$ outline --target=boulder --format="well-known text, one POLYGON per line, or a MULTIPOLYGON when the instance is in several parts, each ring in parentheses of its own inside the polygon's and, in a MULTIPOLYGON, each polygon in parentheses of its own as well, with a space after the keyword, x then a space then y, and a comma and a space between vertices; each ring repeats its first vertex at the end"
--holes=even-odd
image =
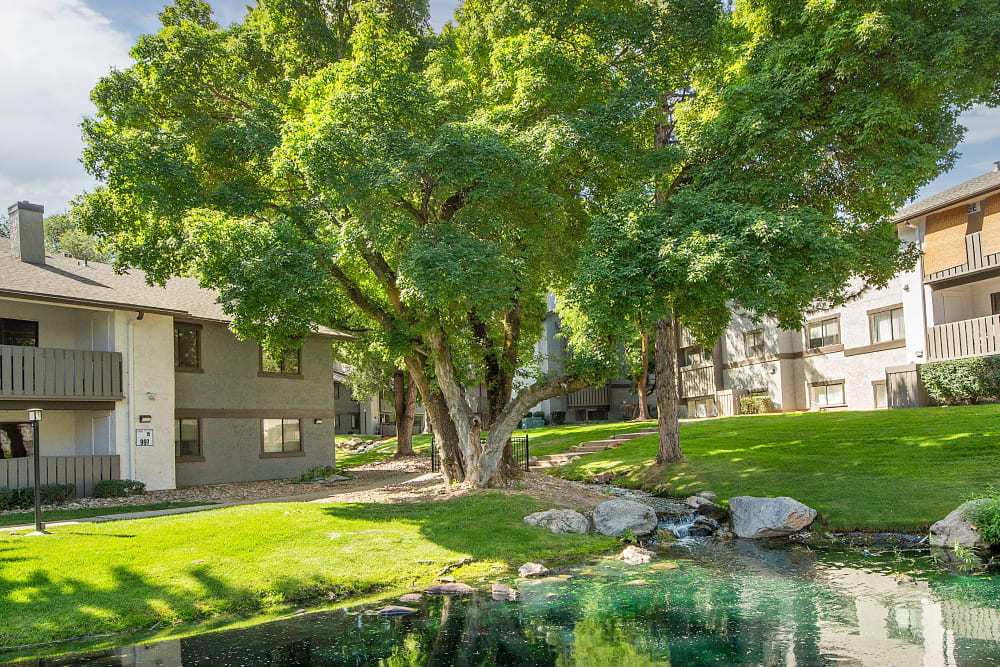
POLYGON ((965 512, 974 506, 974 502, 967 502, 950 513, 943 519, 933 524, 930 528, 930 535, 929 540, 931 545, 946 548, 952 548, 957 544, 962 547, 985 548, 990 546, 981 536, 977 528, 964 517, 965 512))
POLYGON ((595 508, 593 516, 594 527, 599 533, 612 537, 618 537, 627 530, 631 530, 634 536, 645 536, 651 534, 656 530, 658 523, 655 511, 647 505, 629 500, 617 499, 602 503, 595 508))
POLYGON ((711 491, 702 491, 695 494, 695 496, 709 500, 715 500, 719 497, 717 494, 711 491))
POLYGON ((713 535, 719 528, 718 522, 706 516, 698 516, 688 529, 688 536, 693 537, 705 537, 713 535))
POLYGON ((711 501, 700 496, 695 495, 689 497, 685 499, 685 503, 689 508, 693 509, 697 509, 702 504, 711 502, 711 501))
POLYGON ((652 551, 633 545, 628 545, 616 558, 632 565, 636 565, 650 562, 655 555, 652 551))
POLYGON ((402 602, 409 603, 419 602, 423 599, 423 595, 419 593, 408 593, 403 595, 398 599, 402 602))
POLYGON ((425 589, 425 593, 439 595, 464 595, 472 593, 475 589, 468 585, 463 583, 445 583, 433 585, 425 589))
POLYGON ((393 605, 388 605, 378 610, 371 610, 366 612, 367 615, 387 616, 406 615, 416 613, 417 610, 409 607, 393 605))
POLYGON ((606 471, 601 473, 596 474, 590 477, 589 482, 595 484, 607 484, 611 482, 616 475, 616 471, 606 471))
POLYGON ((540 577, 544 576, 548 573, 548 569, 542 565, 537 563, 528 562, 522 565, 518 570, 519 576, 523 578, 534 577, 540 577))
POLYGON ((524 524, 547 527, 552 533, 559 534, 573 533, 578 534, 586 534, 590 529, 590 521, 582 514, 570 509, 555 509, 539 512, 524 517, 524 524))
POLYGON ((707 500, 696 508, 696 512, 701 516, 709 518, 718 521, 723 521, 727 519, 730 513, 724 508, 710 501, 707 500))
POLYGON ((492 598, 495 600, 500 600, 515 601, 519 599, 520 595, 519 591, 504 584, 494 583, 491 589, 492 598))
POLYGON ((787 536, 807 528, 817 516, 815 510, 789 497, 768 498, 764 497, 738 496, 730 499, 729 504, 733 525, 733 531, 738 537, 751 539, 787 536))

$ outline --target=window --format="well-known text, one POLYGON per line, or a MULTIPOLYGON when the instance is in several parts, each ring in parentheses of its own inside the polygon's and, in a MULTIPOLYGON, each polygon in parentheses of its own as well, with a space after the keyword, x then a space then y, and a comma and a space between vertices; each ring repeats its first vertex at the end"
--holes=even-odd
POLYGON ((763 332, 762 329, 744 333, 745 352, 746 358, 751 359, 760 358, 765 355, 765 349, 763 332))
POLYGON ((832 383, 824 383, 810 386, 810 398, 812 407, 840 406, 845 404, 844 393, 844 385, 843 381, 832 383))
POLYGON ((903 317, 903 307, 895 307, 895 308, 884 310, 870 314, 870 322, 871 340, 873 344, 903 339, 905 335, 903 317))
POLYGON ((874 404, 876 408, 888 408, 887 387, 885 380, 878 382, 873 382, 874 404))
POLYGON ((29 423, 0 423, 0 459, 24 458, 33 455, 33 426, 29 423))
POLYGON ((14 319, 0 318, 0 344, 16 346, 38 347, 38 322, 14 319))
POLYGON ((301 454, 303 450, 301 436, 301 419, 262 419, 262 455, 267 456, 273 456, 301 454))
POLYGON ((260 349, 260 365, 261 373, 271 375, 287 375, 296 376, 300 374, 300 350, 286 350, 279 353, 273 353, 262 347, 260 349))
POLYGON ((175 368, 185 370, 201 370, 201 325, 182 323, 174 323, 174 338, 175 368))
POLYGON ((175 458, 183 460, 204 460, 203 456, 200 419, 175 419, 175 458))
POLYGON ((807 325, 807 339, 809 348, 817 348, 832 345, 840 344, 840 338, 839 317, 834 317, 826 319, 812 322, 807 325))
POLYGON ((994 315, 1000 314, 1000 292, 990 294, 991 314, 994 315))
POLYGON ((341 400, 341 383, 337 382, 335 382, 335 400, 341 400))
POLYGON ((698 365, 711 361, 711 352, 705 350, 703 346, 699 345, 691 347, 684 348, 680 351, 679 360, 679 366, 684 367, 698 365))

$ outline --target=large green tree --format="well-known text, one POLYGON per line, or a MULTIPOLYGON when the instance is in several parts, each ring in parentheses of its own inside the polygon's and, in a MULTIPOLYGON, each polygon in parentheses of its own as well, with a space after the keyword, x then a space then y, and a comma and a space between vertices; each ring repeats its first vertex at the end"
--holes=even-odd
POLYGON ((720 46, 717 56, 691 72, 687 85, 664 91, 649 149, 663 158, 647 179, 624 192, 594 220, 568 304, 589 317, 588 330, 578 329, 581 345, 593 340, 612 342, 620 319, 638 311, 656 315, 656 385, 660 425, 660 464, 681 459, 675 351, 680 324, 709 344, 727 324, 733 308, 743 308, 758 318, 769 317, 788 329, 800 326, 803 313, 820 300, 827 306, 843 302, 850 278, 878 288, 915 259, 914 249, 900 245, 889 219, 896 208, 953 162, 962 131, 956 118, 974 103, 1000 104, 996 73, 1000 67, 1000 4, 991 0, 927 3, 864 0, 831 2, 737 1, 719 26, 720 46))

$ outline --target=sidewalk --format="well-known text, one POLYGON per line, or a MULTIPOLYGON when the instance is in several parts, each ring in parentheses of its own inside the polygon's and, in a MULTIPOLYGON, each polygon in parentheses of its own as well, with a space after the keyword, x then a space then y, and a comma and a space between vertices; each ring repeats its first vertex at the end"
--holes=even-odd
MULTIPOLYGON (((367 491, 385 486, 398 484, 423 476, 423 472, 412 472, 358 487, 356 486, 339 490, 335 488, 336 483, 324 485, 325 491, 282 497, 274 497, 158 510, 112 514, 50 522, 45 522, 45 528, 51 528, 88 523, 100 523, 112 521, 151 518, 214 510, 230 507, 266 503, 303 502, 314 502, 334 498, 339 495, 367 491)), ((9 534, 34 530, 34 522, 26 524, 5 526, 0 529, 9 534)))

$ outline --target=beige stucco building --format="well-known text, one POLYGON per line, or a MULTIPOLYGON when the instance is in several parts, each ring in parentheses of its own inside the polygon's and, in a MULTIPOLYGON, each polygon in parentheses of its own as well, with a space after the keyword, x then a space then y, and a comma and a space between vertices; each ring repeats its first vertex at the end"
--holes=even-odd
POLYGON ((80 496, 88 493, 99 479, 122 478, 141 480, 151 490, 206 483, 291 477, 312 465, 334 465, 335 404, 330 339, 340 334, 322 328, 307 338, 301 348, 274 359, 252 341, 240 341, 233 335, 214 291, 199 287, 196 280, 176 277, 162 287, 148 285, 140 271, 116 275, 110 266, 44 253, 43 207, 21 202, 10 207, 11 235, 9 247, 0 247, 0 486, 19 487, 31 485, 33 440, 25 409, 44 408, 38 442, 44 481, 76 483, 80 496))

